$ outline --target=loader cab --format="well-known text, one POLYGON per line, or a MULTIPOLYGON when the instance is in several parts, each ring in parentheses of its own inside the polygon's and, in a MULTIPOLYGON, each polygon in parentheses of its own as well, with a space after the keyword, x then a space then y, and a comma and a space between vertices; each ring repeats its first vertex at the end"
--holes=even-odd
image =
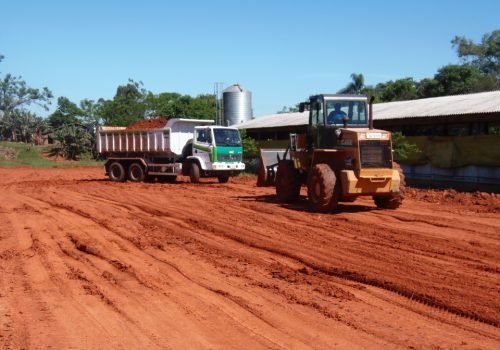
POLYGON ((309 121, 307 139, 308 148, 330 149, 336 147, 341 133, 341 128, 364 128, 368 127, 368 110, 367 97, 362 95, 330 95, 323 94, 310 97, 308 102, 301 103, 298 110, 303 111, 309 108, 309 121))

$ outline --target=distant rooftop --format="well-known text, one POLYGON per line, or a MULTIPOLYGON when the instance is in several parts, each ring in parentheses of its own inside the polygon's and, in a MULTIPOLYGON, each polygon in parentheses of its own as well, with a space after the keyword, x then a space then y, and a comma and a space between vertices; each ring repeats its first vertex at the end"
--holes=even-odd
MULTIPOLYGON (((383 120, 413 118, 445 116, 452 116, 473 114, 494 113, 500 112, 500 91, 486 92, 430 98, 415 100, 393 102, 374 104, 374 120, 383 120)), ((234 125, 240 129, 254 129, 306 125, 308 124, 308 111, 302 113, 298 112, 273 114, 258 117, 245 123, 234 125)))

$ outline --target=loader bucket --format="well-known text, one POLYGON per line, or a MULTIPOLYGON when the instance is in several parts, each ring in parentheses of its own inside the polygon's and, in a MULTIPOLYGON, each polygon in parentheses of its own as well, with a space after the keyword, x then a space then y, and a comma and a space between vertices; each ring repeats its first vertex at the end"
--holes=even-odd
POLYGON ((259 166, 257 182, 257 186, 273 186, 275 182, 275 178, 279 159, 283 159, 287 149, 261 149, 260 151, 259 166))

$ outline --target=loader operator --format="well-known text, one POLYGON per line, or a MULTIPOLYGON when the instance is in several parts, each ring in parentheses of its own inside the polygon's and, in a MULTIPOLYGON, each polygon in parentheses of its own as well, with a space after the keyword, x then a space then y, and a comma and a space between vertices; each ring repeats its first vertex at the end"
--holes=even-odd
POLYGON ((341 108, 341 104, 339 103, 335 103, 334 108, 334 110, 329 113, 327 120, 328 124, 334 124, 341 123, 343 122, 343 118, 347 116, 348 115, 339 108, 341 108))

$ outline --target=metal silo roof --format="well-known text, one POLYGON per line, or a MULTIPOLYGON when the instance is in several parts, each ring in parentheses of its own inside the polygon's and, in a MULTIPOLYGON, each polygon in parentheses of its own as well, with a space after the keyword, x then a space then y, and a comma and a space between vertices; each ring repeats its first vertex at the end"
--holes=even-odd
POLYGON ((235 84, 227 88, 223 91, 223 93, 232 92, 248 92, 248 90, 247 90, 239 84, 235 84))

